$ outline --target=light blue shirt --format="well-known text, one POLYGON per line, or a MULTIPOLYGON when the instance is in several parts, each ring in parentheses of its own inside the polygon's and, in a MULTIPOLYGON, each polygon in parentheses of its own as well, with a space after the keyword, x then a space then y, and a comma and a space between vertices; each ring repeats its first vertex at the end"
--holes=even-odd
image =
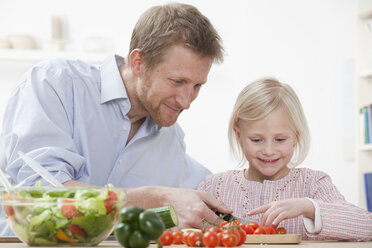
MULTIPOLYGON (((130 121, 126 115, 132 107, 118 69, 124 62, 123 58, 117 55, 111 57, 99 67, 93 66, 80 61, 71 61, 58 59, 44 62, 38 64, 25 73, 10 99, 4 116, 3 133, 5 140, 7 164, 6 171, 17 184, 32 185, 41 178, 17 156, 17 151, 25 152, 39 162, 62 183, 71 180, 76 180, 93 185, 100 186, 110 183, 118 187, 129 188, 148 185, 154 185, 194 188, 211 172, 185 153, 184 132, 177 123, 169 127, 157 126, 149 116, 127 145, 130 128, 130 121)), ((42 180, 43 186, 48 184, 42 180)))

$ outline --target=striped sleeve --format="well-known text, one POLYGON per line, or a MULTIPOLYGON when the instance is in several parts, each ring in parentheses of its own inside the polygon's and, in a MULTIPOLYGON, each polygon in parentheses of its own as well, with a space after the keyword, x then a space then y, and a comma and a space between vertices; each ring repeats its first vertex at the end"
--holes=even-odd
POLYGON ((346 201, 344 197, 337 189, 328 175, 324 173, 320 173, 320 175, 312 185, 313 185, 312 198, 319 204, 322 224, 322 227, 320 232, 316 234, 308 234, 309 237, 315 236, 324 240, 330 239, 335 240, 362 241, 368 241, 372 239, 372 213, 369 212, 346 201))

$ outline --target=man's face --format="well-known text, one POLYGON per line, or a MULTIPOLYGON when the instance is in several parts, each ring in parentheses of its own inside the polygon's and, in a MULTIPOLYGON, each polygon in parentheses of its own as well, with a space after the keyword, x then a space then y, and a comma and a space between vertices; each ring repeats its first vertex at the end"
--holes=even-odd
POLYGON ((180 45, 174 45, 165 52, 163 62, 155 66, 150 72, 143 76, 138 80, 137 89, 138 100, 142 106, 149 114, 156 123, 161 126, 170 126, 176 122, 179 115, 184 109, 188 109, 191 103, 197 96, 202 85, 207 81, 207 77, 212 64, 212 60, 201 56, 190 49, 180 45))

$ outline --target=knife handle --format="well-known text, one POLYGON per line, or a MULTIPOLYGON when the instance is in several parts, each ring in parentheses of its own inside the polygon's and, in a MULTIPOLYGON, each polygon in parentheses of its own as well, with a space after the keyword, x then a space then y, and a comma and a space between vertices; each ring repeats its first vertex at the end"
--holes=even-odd
POLYGON ((218 211, 215 211, 216 215, 220 217, 222 217, 223 220, 230 222, 234 220, 234 217, 230 214, 225 214, 218 211))

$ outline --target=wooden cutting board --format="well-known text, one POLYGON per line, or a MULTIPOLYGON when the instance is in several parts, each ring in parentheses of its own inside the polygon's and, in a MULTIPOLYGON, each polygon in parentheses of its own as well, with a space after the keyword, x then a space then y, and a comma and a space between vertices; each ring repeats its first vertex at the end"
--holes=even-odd
POLYGON ((301 242, 301 236, 298 234, 278 234, 264 235, 266 234, 259 235, 255 235, 251 234, 253 235, 247 235, 245 243, 248 244, 293 244, 297 244, 301 242))

